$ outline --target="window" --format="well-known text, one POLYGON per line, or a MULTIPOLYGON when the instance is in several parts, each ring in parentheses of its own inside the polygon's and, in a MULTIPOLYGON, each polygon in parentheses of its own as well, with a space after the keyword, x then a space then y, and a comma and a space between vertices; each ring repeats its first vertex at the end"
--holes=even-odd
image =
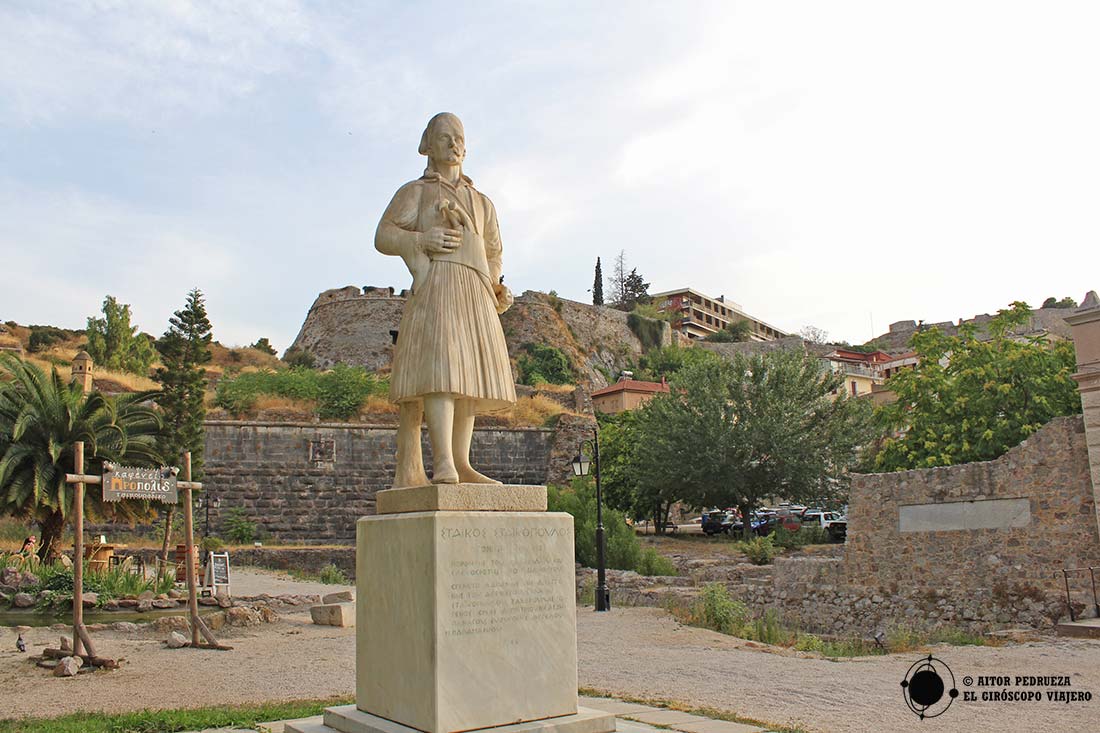
POLYGON ((852 395, 855 396, 857 395, 857 382, 855 381, 851 381, 850 386, 852 395))

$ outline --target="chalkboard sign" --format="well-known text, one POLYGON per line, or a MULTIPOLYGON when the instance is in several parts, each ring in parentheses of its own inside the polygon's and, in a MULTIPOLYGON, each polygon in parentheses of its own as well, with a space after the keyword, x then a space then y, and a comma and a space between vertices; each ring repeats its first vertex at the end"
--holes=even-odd
POLYGON ((205 585, 214 589, 215 595, 219 586, 229 587, 230 583, 230 565, 228 552, 222 553, 209 552, 206 572, 205 585))

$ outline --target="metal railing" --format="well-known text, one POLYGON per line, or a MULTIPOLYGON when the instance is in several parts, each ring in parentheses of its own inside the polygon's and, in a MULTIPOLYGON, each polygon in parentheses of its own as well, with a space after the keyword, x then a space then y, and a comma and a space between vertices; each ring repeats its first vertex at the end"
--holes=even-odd
POLYGON ((1065 585, 1066 595, 1066 603, 1072 623, 1077 620, 1073 607, 1070 595, 1070 590, 1069 577, 1070 573, 1082 573, 1086 571, 1089 573, 1093 600, 1094 610, 1097 618, 1100 618, 1100 600, 1098 600, 1095 571, 1099 568, 1091 567, 1085 568, 1063 568, 1062 571, 1065 585))

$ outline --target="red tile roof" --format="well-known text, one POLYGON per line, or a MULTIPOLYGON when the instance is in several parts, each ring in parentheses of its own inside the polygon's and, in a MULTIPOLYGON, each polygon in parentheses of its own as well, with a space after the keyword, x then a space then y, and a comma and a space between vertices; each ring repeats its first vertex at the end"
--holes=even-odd
POLYGON ((670 392, 667 383, 661 382, 652 382, 629 379, 625 379, 617 382, 602 389, 596 391, 591 394, 593 398, 600 396, 629 391, 645 393, 670 392))

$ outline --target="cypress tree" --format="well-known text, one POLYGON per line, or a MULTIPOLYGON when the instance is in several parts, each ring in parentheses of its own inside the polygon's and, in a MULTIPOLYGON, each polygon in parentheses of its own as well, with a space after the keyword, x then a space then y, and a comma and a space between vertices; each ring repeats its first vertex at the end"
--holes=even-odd
POLYGON ((174 466, 185 451, 191 451, 193 480, 200 480, 203 458, 206 376, 202 366, 212 359, 209 347, 212 339, 212 327, 208 319, 201 290, 195 289, 188 294, 185 308, 174 313, 168 329, 156 344, 164 366, 157 369, 153 378, 163 386, 157 400, 163 412, 164 432, 159 446, 163 459, 174 466))
POLYGON ((601 262, 598 256, 595 268, 595 272, 594 283, 592 291, 593 295, 593 305, 604 305, 603 284, 603 280, 601 262))

